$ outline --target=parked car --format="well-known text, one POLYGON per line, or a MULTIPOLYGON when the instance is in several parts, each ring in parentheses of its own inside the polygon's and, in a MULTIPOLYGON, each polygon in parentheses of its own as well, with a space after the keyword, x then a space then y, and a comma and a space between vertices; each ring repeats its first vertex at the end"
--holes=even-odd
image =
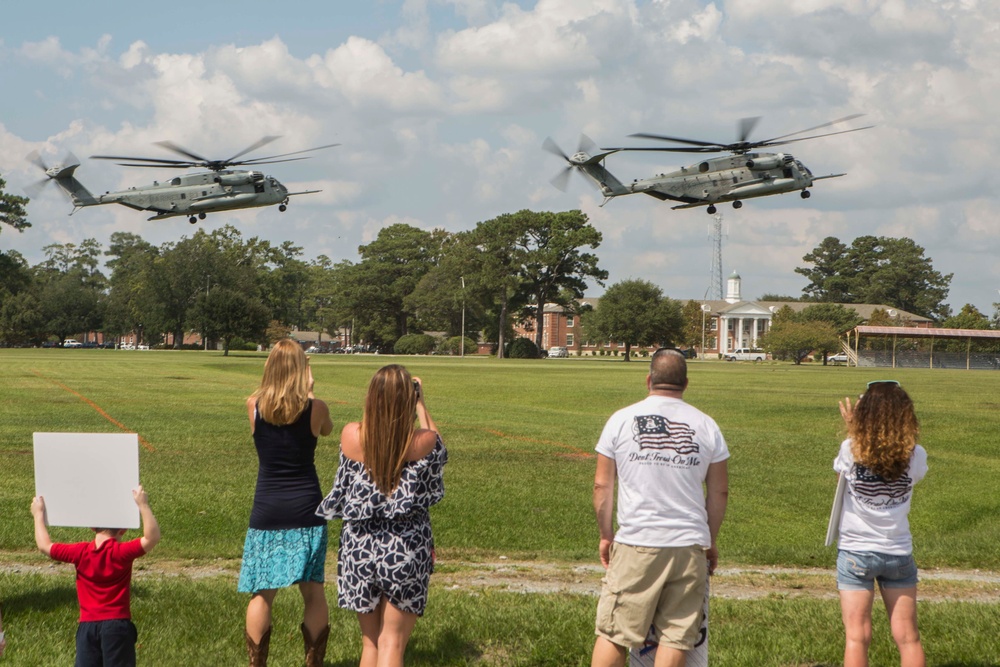
POLYGON ((766 354, 763 350, 759 349, 744 347, 746 348, 739 348, 733 351, 725 353, 723 357, 725 361, 747 361, 760 362, 766 359, 766 354))
POLYGON ((840 353, 838 354, 829 356, 827 359, 828 363, 834 365, 846 365, 848 361, 848 357, 846 353, 840 353))
POLYGON ((76 340, 71 338, 69 338, 64 340, 63 345, 64 348, 82 348, 83 344, 76 340))
POLYGON ((548 353, 548 358, 566 358, 569 356, 568 349, 562 346, 556 346, 549 348, 548 353))
POLYGON ((146 350, 146 351, 150 350, 150 348, 148 344, 140 344, 135 348, 138 350, 146 350))

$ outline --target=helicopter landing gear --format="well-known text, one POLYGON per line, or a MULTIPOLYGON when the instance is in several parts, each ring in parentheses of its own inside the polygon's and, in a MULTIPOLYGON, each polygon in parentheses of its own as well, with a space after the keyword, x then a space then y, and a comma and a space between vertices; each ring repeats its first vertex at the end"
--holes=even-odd
POLYGON ((811 192, 807 190, 803 190, 800 194, 801 199, 806 199, 810 198, 811 194, 811 192))
POLYGON ((706 210, 708 214, 712 215, 716 213, 717 211, 716 207, 713 205, 709 205, 706 210))
POLYGON ((287 210, 287 206, 284 204, 280 204, 279 207, 278 206, 280 212, 284 212, 287 210))
POLYGON ((199 212, 198 217, 200 220, 204 220, 207 217, 205 212, 199 212))
POLYGON ((197 220, 197 217, 193 215, 191 217, 190 215, 189 222, 191 224, 196 224, 197 220))
POLYGON ((742 208, 743 204, 741 200, 737 200, 733 202, 733 207, 734 209, 738 209, 742 208))

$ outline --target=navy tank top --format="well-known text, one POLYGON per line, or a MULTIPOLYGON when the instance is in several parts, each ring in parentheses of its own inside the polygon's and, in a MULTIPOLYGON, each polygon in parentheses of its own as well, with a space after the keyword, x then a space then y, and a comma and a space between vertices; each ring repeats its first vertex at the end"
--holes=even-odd
POLYGON ((262 530, 280 530, 324 525, 325 520, 314 513, 323 497, 314 461, 317 438, 311 431, 312 400, 310 400, 302 414, 294 423, 284 426, 276 426, 265 421, 256 410, 253 436, 259 462, 259 468, 253 506, 249 524, 250 528, 262 530))

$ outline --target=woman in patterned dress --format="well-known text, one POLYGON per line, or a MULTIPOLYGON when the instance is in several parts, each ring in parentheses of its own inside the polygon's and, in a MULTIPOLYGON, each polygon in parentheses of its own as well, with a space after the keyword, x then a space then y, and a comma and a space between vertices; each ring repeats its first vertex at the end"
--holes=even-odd
POLYGON ((316 510, 321 517, 343 519, 338 560, 338 606, 357 612, 363 643, 360 667, 401 667, 407 642, 418 618, 425 611, 430 574, 433 569, 433 540, 428 509, 444 497, 442 470, 448 455, 425 404, 422 384, 400 365, 389 365, 376 372, 367 389, 362 421, 347 424, 342 431, 340 463, 334 487, 316 510))
POLYGON ((315 515, 315 508, 322 495, 314 460, 318 436, 330 435, 333 425, 327 405, 313 396, 313 377, 301 345, 290 339, 277 341, 267 359, 260 387, 246 401, 250 426, 259 462, 259 468, 253 506, 245 542, 238 591, 253 593, 247 609, 245 636, 252 667, 266 665, 271 631, 273 601, 279 589, 297 584, 304 601, 302 630, 308 667, 320 667, 323 663, 329 631, 329 611, 324 589, 324 571, 327 548, 327 528, 325 520, 315 515))
POLYGON ((896 381, 876 381, 868 384, 867 390, 853 407, 849 398, 840 403, 840 410, 848 429, 848 439, 844 440, 834 464, 834 470, 844 476, 847 483, 839 529, 837 579, 846 637, 844 667, 868 667, 868 647, 872 638, 872 607, 876 580, 888 615, 893 638, 899 650, 902 667, 925 667, 925 657, 917 624, 917 567, 913 559, 908 517, 914 487, 927 473, 927 453, 917 442, 919 427, 912 400, 896 381))

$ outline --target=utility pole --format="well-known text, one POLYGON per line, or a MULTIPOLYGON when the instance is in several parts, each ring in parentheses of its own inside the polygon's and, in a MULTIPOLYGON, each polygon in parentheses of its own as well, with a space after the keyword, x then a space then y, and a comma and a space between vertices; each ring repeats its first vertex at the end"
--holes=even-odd
POLYGON ((460 344, 460 358, 464 358, 465 325, 465 285, 464 276, 461 277, 462 295, 462 316, 461 321, 460 344))

